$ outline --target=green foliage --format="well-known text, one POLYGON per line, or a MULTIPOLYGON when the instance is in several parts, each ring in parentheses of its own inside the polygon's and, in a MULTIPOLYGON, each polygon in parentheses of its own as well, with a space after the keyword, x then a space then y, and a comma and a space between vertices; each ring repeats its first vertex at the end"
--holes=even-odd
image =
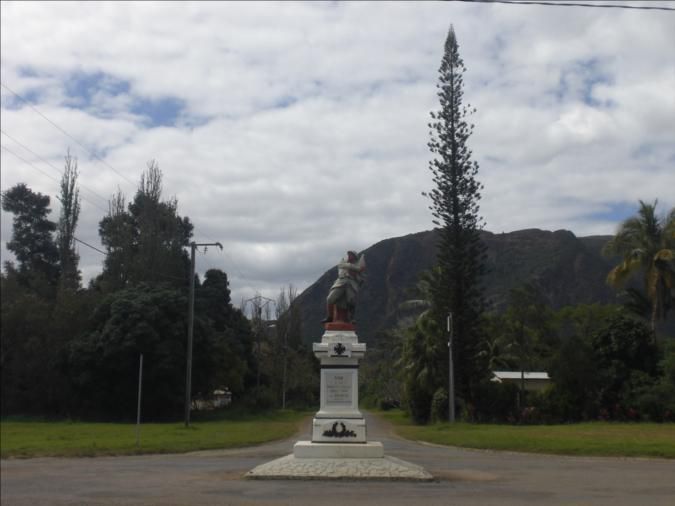
MULTIPOLYGON (((474 127, 465 121, 470 109, 462 105, 464 64, 460 56, 454 30, 451 26, 445 44, 445 50, 439 71, 438 95, 440 102, 440 110, 431 114, 429 149, 435 157, 429 164, 435 186, 429 193, 434 224, 440 228, 440 238, 438 254, 438 269, 432 285, 432 312, 439 330, 444 328, 446 317, 451 312, 454 335, 453 357, 456 391, 459 397, 470 400, 472 387, 486 375, 478 356, 480 339, 480 320, 484 304, 480 280, 485 271, 485 247, 479 235, 483 219, 478 215, 481 185, 477 180, 478 164, 470 159, 472 154, 466 143, 474 127)), ((444 383, 444 374, 434 376, 431 380, 433 392, 444 383)), ((441 346, 435 345, 439 350, 437 361, 446 361, 446 368, 434 367, 438 371, 447 369, 447 360, 441 346)), ((435 340, 447 341, 440 331, 435 340)))
POLYGON ((626 220, 622 223, 613 239, 605 246, 604 251, 607 255, 621 255, 622 261, 608 273, 607 282, 616 287, 620 286, 631 276, 638 273, 643 277, 645 292, 651 304, 651 329, 656 330, 656 321, 664 319, 675 302, 674 290, 675 284, 675 208, 670 211, 667 217, 659 218, 656 212, 657 201, 649 205, 640 200, 640 208, 637 215, 626 220))
POLYGON ((549 374, 554 384, 552 389, 546 395, 547 411, 553 419, 572 421, 595 419, 598 410, 596 393, 600 382, 597 366, 593 357, 593 350, 589 338, 576 334, 563 341, 560 348, 551 362, 549 374))
MULTIPOLYGON (((130 419, 135 413, 139 355, 144 354, 143 390, 143 414, 149 418, 165 418, 179 415, 184 401, 187 322, 187 294, 168 285, 150 286, 143 284, 116 292, 106 297, 93 313, 90 331, 71 345, 69 364, 78 398, 82 400, 79 413, 130 419)), ((197 287, 194 333, 192 386, 196 396, 207 396, 217 387, 228 386, 236 398, 243 395, 251 347, 251 335, 247 320, 231 306, 227 277, 222 271, 209 270, 203 286, 197 287)))
POLYGON ((99 234, 107 252, 103 271, 97 280, 97 285, 105 292, 114 291, 134 284, 145 283, 152 285, 162 283, 177 286, 186 286, 189 275, 189 259, 185 247, 189 245, 193 227, 188 218, 182 218, 177 213, 177 201, 173 199, 168 201, 161 201, 162 183, 162 174, 155 162, 151 161, 142 177, 135 197, 125 210, 125 197, 120 193, 114 196, 110 204, 110 212, 99 222, 99 234))
POLYGON ((208 322, 209 327, 214 331, 214 356, 221 366, 216 369, 212 383, 218 386, 227 386, 233 394, 235 399, 240 398, 243 394, 247 384, 252 382, 251 372, 253 368, 253 360, 251 329, 249 322, 239 310, 232 307, 230 295, 229 282, 225 272, 215 269, 209 269, 205 274, 204 282, 196 288, 195 301, 195 311, 208 322))
POLYGON ((486 369, 490 371, 503 370, 515 370, 518 364, 517 357, 513 349, 513 343, 509 336, 505 331, 506 327, 505 316, 498 314, 486 314, 483 319, 484 337, 480 345, 479 357, 484 363, 486 369))
MULTIPOLYGON (((133 419, 136 411, 136 396, 140 353, 144 355, 143 385, 145 392, 143 410, 146 415, 152 418, 173 413, 179 413, 184 392, 186 318, 187 298, 179 292, 168 288, 151 290, 148 286, 140 286, 116 292, 106 297, 96 309, 92 318, 92 330, 71 345, 69 363, 77 396, 82 401, 79 411, 83 415, 133 419)), ((195 321, 195 350, 201 351, 204 338, 203 327, 195 321)), ((199 372, 201 360, 195 356, 193 370, 199 372)), ((193 385, 200 382, 193 377, 193 385)))
POLYGON ((605 305, 604 304, 581 304, 573 306, 566 306, 562 308, 555 313, 555 321, 554 325, 557 327, 559 336, 563 340, 571 336, 576 336, 583 339, 587 339, 603 327, 608 319, 614 316, 620 311, 620 307, 615 305, 605 305))
POLYGON ((2 400, 2 414, 20 411, 28 413, 36 413, 44 406, 45 398, 46 377, 52 377, 53 363, 47 349, 51 350, 49 329, 50 325, 52 306, 49 302, 27 289, 19 282, 17 271, 9 271, 7 275, 2 276, 1 328, 2 332, 1 346, 2 400))
POLYGON ((439 388, 434 393, 431 404, 431 421, 435 423, 448 420, 449 402, 448 390, 445 388, 439 388))
POLYGON ((539 288, 531 282, 510 291, 510 305, 504 315, 502 333, 511 352, 515 357, 520 371, 537 370, 545 367, 553 349, 557 346, 557 338, 553 326, 553 313, 539 288))
POLYGON ((630 400, 630 393, 634 388, 644 386, 646 380, 651 381, 656 377, 659 358, 659 351, 652 332, 645 324, 622 314, 617 314, 609 319, 603 327, 592 336, 593 357, 598 373, 600 407, 613 417, 623 417, 626 407, 625 403, 630 400))
MULTIPOLYGON (((14 231, 8 247, 16 256, 19 267, 7 262, 2 276, 0 363, 2 378, 2 414, 79 415, 88 418, 103 417, 121 419, 135 416, 139 355, 144 353, 143 414, 145 418, 167 418, 182 414, 186 357, 188 260, 185 250, 193 229, 188 219, 177 216, 177 201, 161 201, 161 173, 153 161, 143 175, 136 196, 126 209, 121 193, 112 199, 109 215, 101 221, 101 238, 108 251, 102 275, 85 290, 79 288, 78 260, 73 241, 80 210, 77 186, 77 162, 67 154, 60 198, 62 207, 58 228, 58 248, 51 235, 58 227, 47 219, 50 199, 20 184, 2 194, 3 209, 14 214, 14 231)), ((232 308, 227 277, 222 271, 209 270, 202 286, 197 285, 193 371, 193 397, 208 396, 217 388, 229 387, 237 403, 252 383, 252 344, 250 323, 241 312, 232 308)), ((302 360, 297 360, 298 370, 303 370, 302 360)))
POLYGON ((64 172, 60 184, 61 191, 60 193, 61 211, 58 224, 56 242, 58 249, 61 272, 61 287, 73 290, 79 288, 81 278, 78 268, 79 256, 75 250, 75 234, 80 212, 80 203, 79 190, 77 186, 77 160, 72 158, 68 150, 65 160, 64 172))
POLYGON ((489 381, 483 381, 476 386, 475 390, 473 403, 471 404, 467 414, 469 420, 471 421, 484 423, 489 422, 511 422, 517 419, 516 401, 518 394, 518 386, 511 384, 500 383, 489 381))
MULTIPOLYGON (((7 249, 14 254, 19 264, 18 273, 20 281, 25 285, 40 286, 55 286, 59 276, 58 251, 52 235, 56 228, 56 224, 48 219, 50 198, 40 193, 35 193, 22 182, 2 193, 2 209, 14 215, 13 222, 12 239, 7 242, 7 249)), ((54 292, 45 290, 47 296, 54 292)))
POLYGON ((447 345, 439 339, 440 333, 436 322, 429 312, 416 319, 414 325, 403 331, 403 345, 400 363, 403 382, 403 404, 409 411, 414 420, 419 423, 427 423, 431 417, 431 406, 434 393, 447 379, 448 362, 446 358, 444 368, 442 357, 443 349, 447 357, 447 345))
POLYGON ((363 404, 371 407, 380 406, 391 406, 400 405, 402 394, 401 374, 397 366, 401 356, 402 340, 401 332, 394 331, 377 333, 368 343, 368 352, 360 368, 359 378, 360 382, 360 399, 363 404))

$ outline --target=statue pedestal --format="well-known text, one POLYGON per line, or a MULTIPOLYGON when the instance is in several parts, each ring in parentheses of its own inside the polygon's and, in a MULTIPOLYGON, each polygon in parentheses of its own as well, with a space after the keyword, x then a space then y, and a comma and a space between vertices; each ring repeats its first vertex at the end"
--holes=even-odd
POLYGON ((379 458, 384 456, 382 444, 377 442, 367 442, 366 422, 358 407, 358 372, 359 362, 364 356, 366 349, 365 343, 360 343, 352 325, 345 323, 329 323, 320 343, 313 343, 313 351, 321 363, 320 408, 313 420, 312 441, 298 441, 294 447, 295 458, 379 458))

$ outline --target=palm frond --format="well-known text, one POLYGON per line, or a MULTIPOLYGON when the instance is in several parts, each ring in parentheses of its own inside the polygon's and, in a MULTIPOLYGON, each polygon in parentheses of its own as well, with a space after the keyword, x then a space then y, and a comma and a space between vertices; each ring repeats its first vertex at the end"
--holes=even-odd
POLYGON ((617 287, 622 286, 625 281, 634 273, 640 269, 641 263, 637 258, 630 258, 625 260, 611 270, 607 276, 607 282, 610 286, 617 287))

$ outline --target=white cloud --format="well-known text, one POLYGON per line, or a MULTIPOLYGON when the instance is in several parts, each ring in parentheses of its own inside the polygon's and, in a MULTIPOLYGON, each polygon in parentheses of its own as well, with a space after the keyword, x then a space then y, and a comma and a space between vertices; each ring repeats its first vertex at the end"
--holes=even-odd
MULTIPOLYGON (((606 214, 641 200, 659 199, 663 210, 674 206, 675 63, 667 48, 675 47, 674 13, 513 5, 393 2, 301 3, 116 3, 3 3, 2 28, 2 82, 33 101, 43 113, 105 159, 103 164, 32 111, 3 88, 2 129, 59 168, 69 145, 80 161, 80 182, 106 198, 119 186, 130 197, 147 160, 155 158, 164 172, 165 195, 178 197, 180 213, 193 219, 198 240, 221 240, 227 252, 212 250, 198 258, 199 268, 222 267, 230 275, 235 301, 259 289, 269 296, 289 282, 303 289, 340 258, 346 249, 362 249, 384 238, 431 228, 431 217, 421 192, 431 188, 427 151, 429 111, 438 108, 434 85, 449 24, 453 22, 466 66, 465 102, 477 106, 476 129, 470 140, 485 188, 481 208, 489 229, 498 232, 524 228, 569 229, 579 235, 613 232, 616 225, 606 214), (146 109, 164 99, 183 105, 174 126, 151 127, 146 109), (73 79, 100 79, 88 100, 72 96, 73 79)), ((39 192, 56 194, 55 182, 2 151, 2 189, 24 180, 39 192)), ((85 201, 78 236, 98 246, 97 225, 107 204, 83 190, 85 201)), ((83 247, 81 266, 87 278, 99 271, 101 255, 83 247)), ((58 173, 3 135, 1 143, 58 178, 58 173)), ((2 214, 2 237, 11 235, 11 218, 2 214)))

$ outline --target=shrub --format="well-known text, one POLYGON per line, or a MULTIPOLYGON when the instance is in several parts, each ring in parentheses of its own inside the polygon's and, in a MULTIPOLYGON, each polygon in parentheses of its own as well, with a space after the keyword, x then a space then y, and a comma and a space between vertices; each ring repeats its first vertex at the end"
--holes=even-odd
POLYGON ((517 419, 516 406, 516 401, 518 393, 518 389, 516 385, 499 383, 489 381, 485 381, 477 385, 474 392, 474 404, 472 410, 472 421, 481 422, 494 422, 513 421, 517 419))
POLYGON ((447 390, 443 388, 438 388, 435 392, 432 398, 431 407, 431 418, 432 422, 446 421, 448 419, 449 399, 447 390))

